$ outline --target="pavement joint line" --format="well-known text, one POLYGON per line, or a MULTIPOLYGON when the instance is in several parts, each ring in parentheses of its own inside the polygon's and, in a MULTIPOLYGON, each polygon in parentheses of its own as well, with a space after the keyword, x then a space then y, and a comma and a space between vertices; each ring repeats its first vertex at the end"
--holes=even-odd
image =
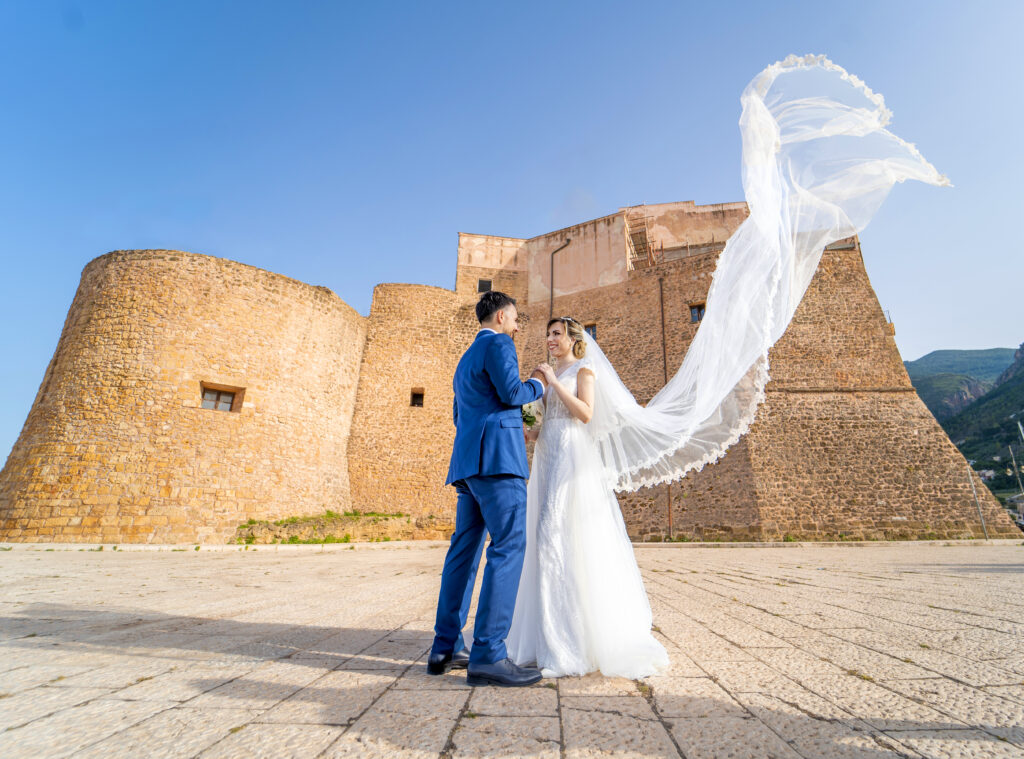
MULTIPOLYGON (((385 694, 393 690, 401 678, 408 672, 411 667, 416 666, 415 660, 412 664, 406 666, 381 693, 377 696, 357 715, 349 720, 349 724, 343 728, 342 733, 333 741, 326 746, 318 753, 317 757, 322 756, 336 744, 345 739, 352 727, 371 709, 376 705, 385 694)), ((407 621, 378 638, 355 654, 352 658, 361 654, 381 641, 402 629, 411 622, 407 621)), ((340 671, 338 667, 331 671, 340 671)), ((393 670, 380 670, 382 671, 393 672, 393 670)))
POLYGON ((670 726, 660 712, 654 697, 654 687, 646 684, 644 688, 639 687, 638 681, 638 690, 642 696, 647 702, 659 724, 665 732, 681 759, 688 759, 678 742, 670 726))
MULTIPOLYGON (((743 706, 714 712, 706 723, 694 723, 692 730, 704 724, 700 740, 710 750, 725 748, 729 739, 714 735, 717 724, 728 725, 730 716, 748 718, 748 712, 757 712, 744 729, 760 732, 763 724, 791 748, 806 757, 809 752, 828 756, 829 746, 839 750, 849 738, 860 744, 860 750, 886 756, 917 756, 918 736, 935 742, 936 750, 985 752, 997 748, 1004 723, 1023 724, 1003 716, 1005 707, 1023 705, 1024 660, 1012 649, 1018 631, 1024 628, 1023 605, 999 599, 1011 598, 1018 583, 1019 551, 1016 547, 991 549, 991 555, 965 548, 946 549, 949 553, 923 549, 912 554, 821 551, 783 556, 762 553, 682 554, 663 550, 636 551, 648 585, 660 639, 672 646, 673 659, 680 667, 674 673, 681 679, 658 681, 653 699, 667 708, 681 695, 684 703, 691 694, 686 677, 704 675, 704 681, 693 679, 692 687, 711 688, 708 672, 720 673, 718 699, 735 697, 743 706), (879 680, 866 684, 840 674, 851 665, 879 680), (806 710, 822 712, 818 725, 839 723, 846 727, 812 729, 809 741, 802 737, 815 718, 806 710), (930 643, 926 665, 915 660, 916 640, 930 643), (845 664, 839 671, 818 663, 826 659, 815 650, 845 664), (679 639, 705 650, 688 652, 704 658, 692 662, 685 646, 677 646, 679 639), (717 659, 742 658, 751 663, 746 672, 742 663, 719 664, 717 659), (949 628, 948 632, 918 638, 915 631, 949 628), (828 566, 828 573, 798 566, 812 562, 828 566), (973 683, 937 671, 936 667, 970 678, 973 683), (836 673, 815 683, 813 675, 825 671, 836 673), (895 663, 910 657, 917 670, 895 663), (888 588, 876 576, 888 574, 892 578, 888 588), (944 684, 935 696, 927 683, 944 684), (751 693, 766 693, 770 700, 752 698, 751 693), (925 571, 904 572, 904 567, 925 567, 925 571), (874 573, 854 571, 859 567, 875 568, 874 573)), ((297 656, 316 659, 315 628, 327 624, 315 612, 321 605, 302 602, 303 598, 322 598, 322 593, 295 594, 280 582, 260 592, 243 591, 249 599, 231 604, 209 602, 219 593, 231 595, 235 575, 196 584, 197 594, 162 595, 151 606, 170 620, 202 608, 206 617, 239 622, 239 615, 255 627, 243 626, 227 633, 252 632, 252 644, 236 644, 234 636, 227 645, 239 645, 237 661, 231 653, 207 648, 218 640, 176 634, 184 631, 179 624, 151 625, 148 611, 136 612, 131 607, 134 596, 127 577, 106 580, 91 591, 93 574, 101 582, 108 566, 148 567, 190 566, 187 575, 198 576, 205 566, 238 567, 238 572, 292 565, 290 583, 308 581, 305 569, 311 555, 302 555, 300 561, 274 554, 250 562, 250 557, 210 556, 209 560, 177 561, 183 557, 136 554, 131 562, 116 554, 23 554, 20 562, 0 562, 5 581, 9 577, 26 579, 16 589, 10 603, 0 603, 15 634, 0 641, 0 658, 6 645, 17 653, 19 665, 8 670, 10 686, 44 699, 33 705, 33 696, 21 698, 18 708, 31 720, 49 720, 41 729, 61 729, 76 718, 74 708, 92 703, 91 711, 104 715, 104 723, 93 726, 106 734, 102 741, 133 739, 141 733, 137 722, 108 727, 103 706, 95 706, 97 699, 131 711, 157 707, 143 722, 164 715, 161 725, 169 719, 161 704, 131 706, 124 699, 136 699, 119 690, 97 689, 90 697, 75 705, 75 689, 88 687, 89 672, 103 672, 109 666, 110 675, 91 675, 91 681, 129 687, 134 669, 145 675, 146 659, 173 660, 179 667, 198 666, 209 659, 225 665, 233 661, 246 670, 280 661, 292 664, 297 656), (49 667, 36 675, 29 670, 52 663, 56 666, 93 664, 73 674, 87 678, 77 685, 30 683, 50 671, 49 667), (67 580, 50 580, 44 569, 76 565, 87 569, 81 576, 81 591, 66 586, 67 580), (175 648, 210 651, 203 660, 175 656, 175 648), (23 630, 39 629, 39 640, 27 641, 23 630), (53 603, 26 603, 22 599, 57 599, 53 603), (142 613, 144 621, 134 625, 133 613, 142 613), (79 625, 77 620, 101 620, 93 625, 79 625), (36 566, 44 568, 38 576, 31 574, 36 566), (269 613, 281 605, 279 617, 269 613), (58 641, 61 648, 50 647, 49 641, 58 641), (34 708, 48 713, 32 716, 34 708), (278 598, 276 602, 263 602, 261 598, 278 598), (58 701, 69 705, 55 710, 58 701), (120 730, 131 731, 119 739, 120 730)), ((374 680, 386 693, 399 685, 413 686, 408 703, 416 710, 403 708, 407 701, 403 695, 400 715, 390 708, 373 712, 367 740, 381 740, 396 752, 427 748, 427 738, 414 729, 406 741, 391 736, 390 725, 404 724, 407 731, 419 718, 422 705, 430 705, 433 692, 408 681, 408 673, 421 664, 408 663, 420 645, 418 631, 424 625, 406 622, 394 644, 388 644, 366 666, 386 666, 374 680)), ((378 629, 397 625, 402 617, 394 611, 412 611, 418 617, 429 604, 431 579, 421 578, 409 583, 411 609, 400 608, 407 602, 401 592, 374 607, 374 614, 358 613, 364 601, 374 601, 373 585, 366 592, 355 593, 351 582, 346 592, 346 610, 332 612, 330 626, 334 629, 361 628, 355 638, 340 636, 343 644, 366 641, 358 653, 341 660, 323 653, 321 667, 335 669, 359 663, 352 657, 367 656, 367 649, 381 645, 396 629, 377 635, 378 629)), ((396 587, 396 583, 371 567, 396 566, 426 567, 441 555, 428 552, 354 554, 360 561, 346 561, 346 554, 331 560, 340 567, 370 567, 354 573, 374 578, 379 589, 396 587)), ((469 730, 473 741, 506 743, 502 724, 474 727, 465 714, 456 715, 461 695, 447 694, 448 719, 469 730)), ((248 724, 260 724, 260 741, 276 739, 276 730, 262 726, 267 711, 257 688, 239 707, 253 707, 248 724)), ((577 749, 593 748, 587 734, 564 733, 563 715, 559 712, 559 755, 571 755, 577 749)), ((338 750, 334 739, 376 707, 383 692, 349 724, 324 728, 323 738, 338 750)), ((60 738, 44 751, 39 736, 8 737, 4 745, 39 744, 39 755, 58 751, 60 738)), ((297 726, 321 724, 282 719, 282 741, 285 735, 304 735, 314 729, 297 726)), ((196 707, 193 700, 183 701, 189 712, 208 721, 220 712, 207 704, 196 707)), ((597 698, 582 699, 574 706, 607 712, 614 702, 597 698)), ((630 721, 630 732, 655 731, 661 729, 652 722, 630 721)), ((444 732, 429 738, 429 756, 437 756, 444 732)), ((679 732, 679 740, 689 740, 676 719, 665 718, 679 732)), ((508 701, 509 710, 500 717, 515 717, 517 700, 508 701)), ((186 681, 177 698, 188 698, 192 690, 186 681)), ((167 587, 192 588, 188 582, 164 582, 167 587)), ((564 704, 558 680, 550 684, 555 686, 559 706, 564 704)), ((344 690, 352 684, 345 675, 336 676, 344 690)), ((472 710, 472 688, 461 706, 472 710)), ((290 666, 280 670, 285 680, 291 681, 290 666)), ((371 693, 351 701, 357 709, 371 693)), ((277 701, 295 699, 300 687, 277 701)), ((301 713, 316 720, 316 707, 301 713)), ((327 672, 302 687, 314 687, 327 672)), ((605 714, 594 714, 590 719, 603 722, 605 714)), ((1010 742, 1018 750, 1022 743, 1014 736, 1010 742)), ((328 579, 336 591, 342 580, 328 579)), ((467 747, 453 744, 453 755, 467 747)), ((399 578, 400 588, 406 588, 405 578, 399 578)))
POLYGON ((469 703, 475 690, 471 687, 466 694, 465 699, 448 735, 446 741, 439 754, 439 759, 451 759, 455 748, 454 741, 454 735, 461 725, 464 718, 468 710, 469 703))
POLYGON ((554 684, 554 688, 556 696, 556 710, 559 728, 559 735, 558 742, 560 759, 566 759, 565 733, 562 702, 561 684, 557 680, 554 684))

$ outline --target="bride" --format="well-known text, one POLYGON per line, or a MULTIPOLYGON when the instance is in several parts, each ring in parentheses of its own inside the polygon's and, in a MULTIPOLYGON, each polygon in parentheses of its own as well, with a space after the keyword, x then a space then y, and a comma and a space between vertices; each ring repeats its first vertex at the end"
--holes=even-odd
POLYGON ((588 427, 595 413, 595 384, 609 378, 596 376, 595 369, 607 363, 594 361, 598 349, 576 320, 561 316, 547 324, 547 346, 556 366, 541 365, 547 385, 541 430, 526 433, 537 442, 527 492, 527 547, 511 628, 506 642, 510 657, 518 664, 535 663, 546 677, 582 675, 599 669, 604 675, 640 678, 668 668, 668 654, 651 633, 652 614, 615 495, 607 483, 597 443, 588 427))
POLYGON ((527 548, 507 649, 514 662, 536 662, 548 677, 599 671, 633 678, 651 674, 668 665, 665 649, 651 635, 651 611, 614 494, 671 482, 720 458, 750 427, 769 381, 769 349, 785 332, 828 244, 860 233, 896 183, 912 180, 940 186, 950 184, 914 147, 885 128, 892 117, 880 94, 823 56, 793 56, 765 68, 742 93, 743 187, 750 215, 729 239, 719 257, 708 294, 706 313, 677 372, 646 406, 639 406, 598 346, 574 320, 564 317, 548 322, 548 342, 556 367, 541 367, 548 382, 545 419, 537 440, 527 498, 527 548))

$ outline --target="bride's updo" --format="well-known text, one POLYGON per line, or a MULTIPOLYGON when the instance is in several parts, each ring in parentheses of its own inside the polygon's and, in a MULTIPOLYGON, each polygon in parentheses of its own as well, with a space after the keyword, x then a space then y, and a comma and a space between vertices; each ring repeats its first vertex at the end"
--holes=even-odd
POLYGON ((572 353, 575 358, 580 359, 584 357, 586 352, 586 345, 584 341, 584 331, 582 326, 574 319, 570 317, 560 317, 549 320, 546 329, 546 333, 554 323, 560 323, 564 326, 567 334, 572 341, 572 353))

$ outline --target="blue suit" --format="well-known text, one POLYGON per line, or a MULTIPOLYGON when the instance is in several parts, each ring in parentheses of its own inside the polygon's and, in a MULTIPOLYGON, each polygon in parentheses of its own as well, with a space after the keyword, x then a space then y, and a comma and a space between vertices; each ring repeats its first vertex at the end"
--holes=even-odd
POLYGON ((460 649, 463 644, 461 630, 467 617, 477 567, 486 533, 491 537, 474 630, 471 664, 489 664, 506 658, 505 642, 511 622, 525 551, 525 519, 527 463, 520 407, 541 397, 544 387, 538 380, 520 381, 517 353, 511 337, 482 329, 458 364, 453 381, 456 436, 446 483, 455 485, 458 494, 456 526, 443 569, 432 652, 446 654, 460 649))

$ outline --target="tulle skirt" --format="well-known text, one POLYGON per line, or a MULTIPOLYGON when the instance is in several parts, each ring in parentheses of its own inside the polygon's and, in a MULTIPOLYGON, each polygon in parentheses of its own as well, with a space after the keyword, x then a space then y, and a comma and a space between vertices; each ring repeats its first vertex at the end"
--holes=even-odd
POLYGON ((512 624, 507 643, 510 658, 520 664, 537 664, 546 677, 580 675, 599 670, 606 676, 644 677, 668 668, 668 656, 663 646, 652 636, 652 612, 615 495, 604 486, 599 453, 582 423, 574 419, 547 418, 537 443, 528 488, 527 519, 527 546, 512 624))

